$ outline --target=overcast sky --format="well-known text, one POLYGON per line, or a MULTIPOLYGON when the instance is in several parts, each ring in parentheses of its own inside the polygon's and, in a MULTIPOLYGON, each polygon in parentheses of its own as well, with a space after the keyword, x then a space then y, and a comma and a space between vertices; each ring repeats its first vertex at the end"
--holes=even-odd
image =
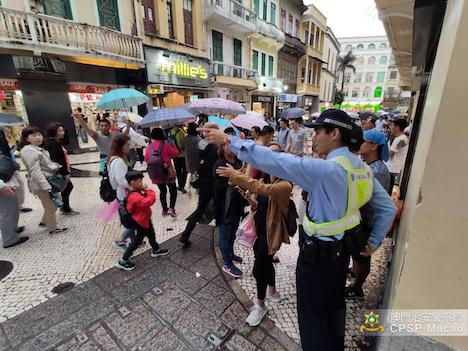
POLYGON ((304 0, 305 5, 314 4, 327 18, 327 24, 332 30, 336 37, 368 36, 381 35, 386 35, 385 31, 381 22, 378 18, 378 12, 376 8, 374 0, 304 0))

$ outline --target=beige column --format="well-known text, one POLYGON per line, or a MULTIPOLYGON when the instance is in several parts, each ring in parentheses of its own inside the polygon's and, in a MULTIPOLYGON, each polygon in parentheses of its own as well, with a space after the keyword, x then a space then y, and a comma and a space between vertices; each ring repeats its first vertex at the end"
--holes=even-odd
POLYGON ((201 0, 192 0, 192 20, 193 26, 194 46, 199 49, 203 49, 203 32, 202 11, 202 7, 201 0))
POLYGON ((173 17, 174 31, 174 35, 176 40, 180 42, 185 43, 185 36, 184 21, 183 8, 183 4, 182 0, 172 0, 173 17))
POLYGON ((165 0, 161 1, 159 0, 155 0, 154 2, 155 10, 156 14, 155 15, 156 25, 160 35, 167 38, 169 36, 168 23, 168 16, 166 2, 165 0))

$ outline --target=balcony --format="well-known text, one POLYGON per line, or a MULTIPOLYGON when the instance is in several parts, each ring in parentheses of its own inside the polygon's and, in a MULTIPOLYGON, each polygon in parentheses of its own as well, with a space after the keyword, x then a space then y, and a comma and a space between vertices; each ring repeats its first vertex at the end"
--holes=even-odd
POLYGON ((219 62, 214 61, 211 65, 211 73, 214 77, 214 83, 220 85, 238 86, 246 88, 250 88, 255 89, 257 85, 256 81, 257 71, 238 66, 230 65, 219 62))
POLYGON ((140 66, 144 64, 144 59, 141 39, 110 29, 103 27, 86 24, 50 16, 0 7, 0 46, 3 48, 32 51, 35 55, 39 55, 43 52, 52 54, 78 57, 83 56, 93 59, 111 60, 140 66))
POLYGON ((256 76, 256 80, 258 87, 258 91, 270 92, 277 93, 282 93, 283 91, 283 81, 279 79, 272 77, 260 76, 256 76))
POLYGON ((238 2, 234 0, 205 0, 203 13, 205 21, 211 20, 213 23, 226 28, 226 32, 232 31, 232 32, 245 35, 253 33, 256 31, 257 23, 257 17, 255 13, 248 9, 238 2))
POLYGON ((296 90, 298 95, 316 95, 316 96, 320 95, 320 85, 316 85, 303 83, 299 83, 298 85, 297 83, 297 88, 296 90))
POLYGON ((253 33, 258 39, 258 34, 261 34, 260 41, 262 41, 265 39, 261 37, 265 37, 271 41, 271 44, 279 49, 285 44, 285 34, 273 24, 266 22, 262 20, 258 19, 257 24, 257 33, 253 33))
POLYGON ((307 46, 307 47, 306 51, 308 56, 315 58, 323 62, 323 53, 320 51, 316 49, 311 46, 307 46))
POLYGON ((288 34, 286 34, 285 37, 285 45, 282 49, 289 52, 298 58, 304 56, 306 52, 306 47, 304 43, 299 39, 288 34))

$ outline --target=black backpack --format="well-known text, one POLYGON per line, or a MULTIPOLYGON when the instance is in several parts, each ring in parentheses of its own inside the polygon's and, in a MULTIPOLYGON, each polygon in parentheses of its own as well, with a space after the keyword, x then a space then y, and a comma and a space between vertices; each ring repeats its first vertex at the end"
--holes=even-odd
POLYGON ((129 229, 133 229, 133 230, 138 228, 138 225, 132 217, 127 208, 127 199, 131 192, 129 192, 125 199, 119 203, 119 205, 118 210, 121 223, 125 228, 129 229))
POLYGON ((287 230, 289 236, 292 237, 294 236, 297 230, 297 221, 298 215, 294 201, 291 199, 289 199, 288 209, 288 213, 285 217, 285 222, 287 230))
POLYGON ((109 176, 107 170, 107 166, 105 171, 104 171, 100 186, 100 196, 103 201, 109 203, 115 200, 117 195, 115 190, 113 189, 109 179, 109 176))

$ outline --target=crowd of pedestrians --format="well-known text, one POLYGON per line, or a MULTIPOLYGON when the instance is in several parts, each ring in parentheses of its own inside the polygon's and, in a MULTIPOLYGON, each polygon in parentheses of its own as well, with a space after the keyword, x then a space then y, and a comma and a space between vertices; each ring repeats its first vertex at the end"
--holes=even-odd
MULTIPOLYGON (((197 223, 214 219, 219 233, 219 246, 223 259, 223 272, 236 278, 244 276, 239 266, 243 259, 234 252, 236 236, 248 222, 257 237, 252 246, 255 259, 252 273, 257 283, 257 300, 246 321, 251 327, 258 326, 267 313, 265 299, 278 303, 283 301, 275 280, 275 255, 283 244, 289 244, 298 224, 300 252, 297 269, 297 291, 300 332, 304 350, 321 349, 342 350, 344 330, 344 297, 363 298, 362 287, 370 270, 371 253, 377 249, 390 228, 396 210, 389 196, 403 169, 410 141, 404 132, 408 125, 405 119, 388 120, 364 113, 359 123, 355 123, 341 110, 327 110, 316 120, 304 125, 301 118, 279 121, 277 130, 270 126, 241 131, 248 138, 238 138, 232 128, 223 130, 216 124, 207 122, 200 126, 192 122, 186 127, 177 125, 168 130, 153 128, 148 139, 133 128, 129 121, 121 123, 117 132, 111 131, 111 124, 106 118, 100 118, 97 132, 90 128, 79 111, 73 115, 82 129, 81 136, 94 138, 99 151, 99 170, 111 193, 106 201, 115 201, 124 229, 112 245, 125 252, 115 265, 128 272, 136 267, 131 258, 135 250, 147 239, 151 247, 150 256, 157 257, 167 255, 169 251, 158 244, 152 221, 152 208, 157 198, 155 191, 144 183, 144 174, 134 169, 135 163, 144 159, 151 183, 157 186, 162 210, 161 216, 176 217, 178 191, 183 194, 194 189, 198 192, 198 203, 179 239, 184 248, 191 246, 190 236, 197 223), (291 197, 295 186, 302 190, 302 209, 297 211, 291 197), (306 132, 305 127, 313 128, 313 156, 306 153, 306 132), (355 281, 351 287, 345 289, 344 282, 350 258, 355 281)), ((64 126, 58 122, 47 126, 46 133, 32 125, 22 131, 21 158, 26 169, 29 189, 41 202, 44 212, 39 226, 47 227, 50 234, 65 232, 67 228, 58 226, 56 214, 58 207, 63 215, 80 215, 70 204, 70 195, 73 190, 70 161, 66 148, 62 144, 65 134, 64 126)), ((0 145, 2 153, 2 178, 0 182, 0 228, 5 249, 26 241, 28 237, 19 237, 18 219, 24 196, 17 165, 7 142, 0 132, 0 145), (8 179, 4 176, 3 165, 11 164, 12 168, 8 179)))

